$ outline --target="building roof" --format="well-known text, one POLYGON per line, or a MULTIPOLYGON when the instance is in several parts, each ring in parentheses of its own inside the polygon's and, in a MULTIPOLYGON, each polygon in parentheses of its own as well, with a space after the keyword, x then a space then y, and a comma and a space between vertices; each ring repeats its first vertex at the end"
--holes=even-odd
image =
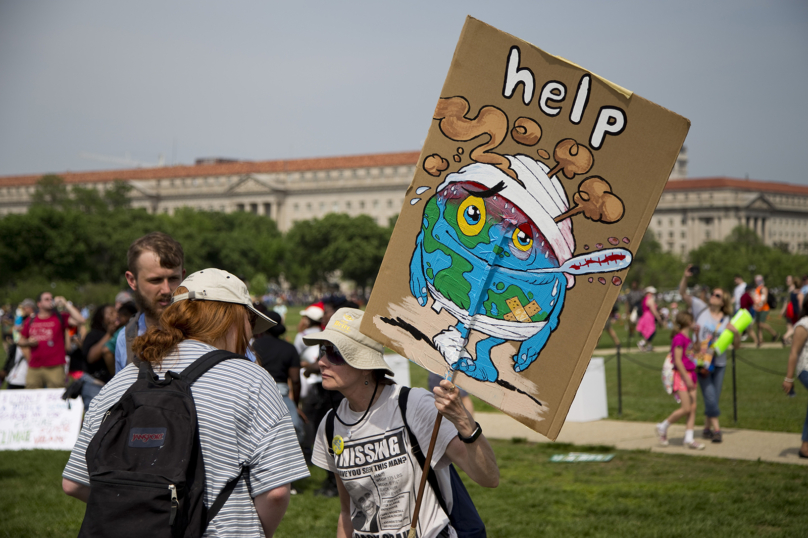
POLYGON ((666 186, 665 191, 705 190, 726 189, 731 189, 745 191, 765 192, 781 194, 789 194, 808 195, 808 186, 779 182, 774 182, 723 177, 710 177, 706 178, 670 179, 666 186))
MULTIPOLYGON (((219 162, 205 164, 80 172, 63 172, 57 174, 68 183, 87 183, 106 182, 116 180, 143 180, 234 175, 257 173, 293 172, 368 167, 416 165, 420 151, 404 152, 287 160, 219 162)), ((720 177, 673 179, 668 181, 665 191, 675 191, 721 189, 729 189, 786 194, 808 195, 808 187, 787 183, 720 177)), ((9 186, 26 186, 36 184, 43 174, 32 175, 0 176, 0 187, 9 186)))
MULTIPOLYGON (((141 180, 234 175, 262 173, 293 172, 353 168, 412 165, 417 163, 420 151, 335 157, 264 161, 242 161, 222 163, 111 170, 83 172, 64 172, 56 174, 64 179, 66 183, 85 183, 106 182, 116 180, 141 180)), ((0 177, 0 187, 34 185, 44 174, 30 175, 6 176, 0 177)))

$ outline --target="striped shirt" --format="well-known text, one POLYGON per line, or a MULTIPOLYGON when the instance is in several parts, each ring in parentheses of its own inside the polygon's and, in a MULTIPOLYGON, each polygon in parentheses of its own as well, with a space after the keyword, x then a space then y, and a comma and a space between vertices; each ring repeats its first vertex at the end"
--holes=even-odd
MULTIPOLYGON (((197 410, 200 438, 206 477, 204 503, 209 508, 226 483, 238 475, 242 465, 248 465, 252 497, 309 475, 288 411, 270 375, 261 367, 245 360, 227 360, 215 366, 195 382, 191 389, 197 410)), ((137 379, 138 369, 130 364, 113 378, 92 401, 84 420, 83 427, 63 474, 64 478, 89 486, 89 477, 85 457, 87 446, 99 427, 103 416, 137 379)), ((220 512, 208 527, 205 537, 237 536, 244 537, 260 537, 264 534, 245 481, 241 479, 220 512)), ((216 348, 197 341, 187 340, 180 343, 155 372, 161 379, 168 370, 180 372, 199 357, 216 348)))

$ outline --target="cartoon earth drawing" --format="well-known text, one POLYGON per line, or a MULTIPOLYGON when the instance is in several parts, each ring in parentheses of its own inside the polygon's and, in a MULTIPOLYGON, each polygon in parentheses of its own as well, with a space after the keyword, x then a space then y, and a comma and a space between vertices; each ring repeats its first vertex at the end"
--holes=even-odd
POLYGON ((444 309, 457 319, 457 324, 433 336, 433 343, 450 366, 479 381, 496 382, 499 374, 491 359, 491 349, 507 341, 522 342, 513 360, 515 372, 524 371, 535 361, 559 323, 567 290, 575 284, 574 274, 616 271, 628 267, 632 257, 628 250, 616 249, 574 257, 575 245, 571 219, 564 217, 570 210, 567 194, 556 176, 548 177, 549 167, 525 155, 506 155, 516 179, 493 164, 476 162, 448 175, 425 205, 422 224, 410 264, 410 291, 423 308, 433 298, 432 308, 438 312, 444 309), (477 343, 473 357, 465 346, 472 329, 488 336, 477 343))

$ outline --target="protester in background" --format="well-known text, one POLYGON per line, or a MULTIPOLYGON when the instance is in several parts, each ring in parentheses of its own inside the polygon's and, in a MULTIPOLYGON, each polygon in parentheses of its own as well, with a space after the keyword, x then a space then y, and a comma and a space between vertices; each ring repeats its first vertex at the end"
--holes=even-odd
MULTIPOLYGON (((741 308, 747 309, 754 320, 756 313, 755 311, 753 295, 750 289, 746 289, 742 295, 740 301, 741 308)), ((757 345, 758 341, 754 326, 754 324, 750 324, 750 325, 747 329, 747 334, 751 336, 754 343, 757 345)))
MULTIPOLYGON (((402 499, 395 504, 405 512, 378 524, 391 536, 405 536, 409 529, 421 475, 421 470, 407 440, 399 400, 401 388, 385 375, 394 375, 382 357, 383 346, 360 332, 362 310, 344 308, 337 311, 323 332, 306 336, 305 341, 310 344, 320 344, 320 367, 325 388, 342 392, 345 398, 333 414, 334 438, 328 439, 326 433, 328 418, 319 425, 312 461, 318 466, 336 473, 340 500, 340 510, 337 537, 361 536, 363 529, 373 533, 377 498, 402 499), (398 438, 399 452, 377 450, 371 472, 353 473, 356 456, 361 457, 364 444, 398 438), (405 465, 396 464, 403 456, 407 460, 405 465), (373 494, 383 487, 384 495, 373 494)), ((457 387, 444 379, 432 394, 423 389, 411 389, 407 398, 406 423, 417 440, 422 452, 427 451, 438 411, 444 416, 437 436, 431 463, 443 491, 450 490, 450 462, 459 465, 473 481, 484 487, 496 487, 499 482, 499 471, 494 453, 481 429, 461 403, 457 387)), ((426 487, 420 509, 417 536, 456 536, 431 487, 426 487)))
POLYGON ((794 330, 794 326, 799 319, 800 305, 799 296, 799 292, 794 279, 790 274, 786 278, 786 289, 787 299, 784 303, 779 314, 786 320, 787 329, 781 340, 784 347, 791 344, 791 340, 794 330))
POLYGON ((641 313, 641 305, 644 295, 643 291, 639 289, 638 281, 631 281, 630 290, 626 295, 626 316, 629 341, 630 346, 630 340, 634 334, 635 329, 641 313))
POLYGON ((139 312, 138 316, 132 318, 127 324, 122 337, 117 339, 115 354, 115 372, 121 371, 128 363, 133 362, 134 357, 131 351, 131 345, 135 337, 144 334, 148 328, 157 325, 160 315, 170 303, 172 294, 185 275, 184 262, 184 253, 181 245, 167 234, 160 232, 153 232, 134 241, 130 246, 127 253, 127 269, 125 276, 128 284, 132 290, 139 312))
POLYGON ((133 301, 123 302, 119 307, 116 308, 118 329, 104 346, 112 353, 113 359, 113 373, 115 372, 114 367, 114 358, 116 350, 118 338, 123 338, 122 334, 124 333, 125 327, 130 320, 137 314, 137 307, 133 301))
POLYGON ((113 352, 106 346, 120 326, 117 314, 113 305, 104 304, 98 307, 92 317, 90 330, 84 340, 82 348, 84 359, 84 370, 80 380, 82 387, 81 393, 84 404, 85 413, 89 410, 90 403, 106 383, 111 379, 115 372, 113 352))
POLYGON ((734 311, 737 312, 741 307, 741 296, 745 293, 747 286, 741 275, 737 274, 734 277, 735 286, 733 290, 733 301, 734 311))
MULTIPOLYGON (((35 310, 36 304, 34 300, 29 298, 26 298, 21 302, 16 311, 12 332, 14 341, 19 343, 20 335, 24 322, 35 314, 35 310)), ((24 349, 29 350, 29 347, 24 349)))
MULTIPOLYGON (((268 373, 262 368, 245 360, 231 359, 218 363, 191 385, 198 421, 198 430, 205 473, 204 505, 208 509, 226 484, 240 475, 242 468, 247 468, 249 480, 238 480, 232 493, 207 528, 205 536, 250 536, 273 535, 288 506, 291 482, 309 476, 285 405, 268 373)), ((175 290, 173 302, 165 310, 159 322, 134 341, 133 350, 141 359, 150 363, 158 377, 164 378, 168 371, 180 373, 206 353, 219 349, 241 354, 246 351, 254 330, 256 335, 274 324, 252 308, 244 284, 233 275, 217 269, 205 269, 190 276, 175 290)), ((65 492, 86 502, 90 493, 89 479, 85 454, 88 444, 98 430, 107 410, 113 406, 137 379, 139 371, 131 364, 114 377, 95 398, 85 418, 83 427, 63 474, 63 488, 65 492)))
POLYGON ((288 409, 299 442, 302 447, 305 437, 305 417, 299 407, 300 399, 300 357, 294 346, 280 338, 286 331, 280 314, 274 311, 268 311, 263 304, 259 303, 253 306, 277 324, 263 333, 255 336, 252 346, 262 366, 273 378, 288 409))
POLYGON ((26 380, 26 389, 48 388, 61 388, 65 387, 66 341, 65 333, 68 325, 79 326, 85 322, 79 311, 62 296, 54 298, 50 292, 41 292, 37 299, 38 314, 24 322, 21 332, 21 337, 18 345, 31 349, 26 380), (64 312, 58 311, 65 308, 64 312))
POLYGON ((801 278, 801 286, 798 293, 799 303, 799 312, 801 312, 804 299, 808 293, 808 275, 803 275, 801 278))
POLYGON ((671 348, 674 363, 673 390, 681 406, 662 422, 657 424, 655 430, 662 446, 668 446, 669 443, 667 433, 669 426, 683 417, 688 416, 683 446, 697 450, 704 449, 704 444, 699 443, 694 440, 694 428, 697 405, 696 378, 696 364, 693 359, 694 355, 693 344, 687 335, 693 323, 693 318, 691 314, 683 311, 678 313, 675 323, 675 333, 672 339, 671 348))
POLYGON ((307 462, 310 462, 311 450, 314 440, 314 430, 316 423, 312 424, 312 419, 321 407, 330 408, 324 400, 322 389, 322 382, 317 365, 317 346, 307 346, 302 339, 305 335, 320 332, 320 321, 324 315, 322 304, 310 304, 305 310, 300 312, 301 317, 293 344, 299 354, 301 369, 300 377, 301 383, 301 398, 303 415, 307 417, 308 422, 304 425, 305 431, 304 441, 302 444, 303 452, 307 462))
MULTIPOLYGON (((679 284, 679 291, 683 300, 691 309, 695 323, 694 328, 697 332, 698 352, 704 355, 711 353, 710 348, 714 341, 726 328, 734 333, 734 345, 736 349, 740 346, 740 335, 735 327, 730 323, 731 305, 729 295, 720 288, 714 288, 706 304, 699 299, 691 296, 687 289, 687 279, 693 276, 691 270, 692 266, 688 265, 679 284)), ((701 436, 706 439, 711 439, 713 443, 722 443, 722 435, 719 422, 720 411, 719 403, 727 361, 727 352, 712 357, 712 372, 705 369, 699 372, 698 380, 704 400, 705 426, 701 436)))
POLYGON ((768 302, 769 294, 769 290, 765 285, 764 279, 762 275, 755 275, 755 281, 756 287, 753 294, 755 313, 756 344, 759 348, 763 342, 761 328, 766 330, 772 337, 772 341, 776 341, 780 335, 770 326, 766 322, 770 308, 768 302))
POLYGON ((657 309, 655 298, 657 291, 654 286, 645 287, 644 296, 641 303, 642 311, 637 323, 637 331, 644 337, 638 343, 639 350, 648 351, 653 351, 652 341, 656 334, 657 330, 657 322, 662 323, 662 319, 657 309))
POLYGON ((7 360, 0 374, 0 385, 4 380, 7 382, 6 389, 25 389, 26 378, 28 367, 28 361, 26 356, 23 351, 23 348, 14 343, 12 338, 7 351, 7 360))
POLYGON ((14 311, 11 305, 7 303, 0 310, 0 332, 2 335, 3 350, 7 352, 9 344, 13 342, 14 311))
MULTIPOLYGON (((808 390, 808 301, 803 301, 800 317, 795 326, 790 353, 788 360, 786 376, 782 383, 782 387, 785 393, 793 396, 795 379, 798 379, 808 390)), ((802 444, 799 451, 799 458, 808 458, 808 413, 806 413, 802 434, 802 444)))

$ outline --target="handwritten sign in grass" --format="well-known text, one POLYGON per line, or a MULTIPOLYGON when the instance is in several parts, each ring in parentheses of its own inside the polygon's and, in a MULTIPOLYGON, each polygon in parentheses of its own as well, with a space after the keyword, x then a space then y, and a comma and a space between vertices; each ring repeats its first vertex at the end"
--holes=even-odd
POLYGON ((70 405, 60 398, 64 389, 42 389, 38 390, 0 390, 0 450, 48 449, 61 450, 70 450, 75 443, 81 427, 83 407, 79 401, 75 401, 70 405))

